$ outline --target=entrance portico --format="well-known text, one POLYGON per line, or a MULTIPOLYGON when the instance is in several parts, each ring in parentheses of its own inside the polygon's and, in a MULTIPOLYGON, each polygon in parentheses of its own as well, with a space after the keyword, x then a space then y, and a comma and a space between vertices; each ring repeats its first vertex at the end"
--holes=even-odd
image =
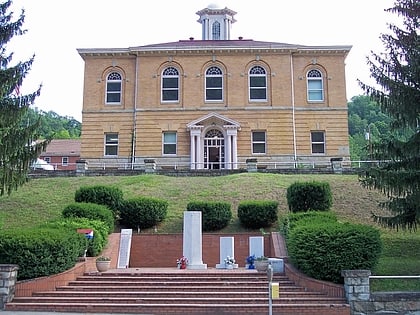
POLYGON ((241 129, 239 123, 224 116, 213 112, 187 124, 187 128, 190 132, 190 169, 237 169, 237 131, 241 129))

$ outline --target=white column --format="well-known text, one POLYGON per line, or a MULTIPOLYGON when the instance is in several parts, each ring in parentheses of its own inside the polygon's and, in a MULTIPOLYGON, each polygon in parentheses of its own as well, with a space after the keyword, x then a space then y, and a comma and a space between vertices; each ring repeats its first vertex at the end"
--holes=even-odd
POLYGON ((227 135, 229 136, 230 148, 230 157, 231 167, 232 169, 236 169, 238 168, 237 161, 237 129, 227 129, 227 135))
POLYGON ((196 151, 195 149, 196 145, 195 140, 195 136, 192 132, 190 135, 190 147, 191 145, 190 152, 190 168, 192 169, 196 169, 196 151))
POLYGON ((202 169, 203 167, 203 160, 201 147, 201 133, 196 136, 196 155, 197 169, 202 169))
POLYGON ((230 169, 232 169, 232 164, 231 147, 231 136, 228 132, 226 137, 225 152, 225 168, 230 169))
POLYGON ((237 154, 237 134, 236 134, 232 136, 233 143, 232 147, 233 163, 233 169, 237 169, 238 168, 237 161, 238 163, 237 154))
POLYGON ((183 256, 188 259, 187 269, 207 269, 207 265, 203 264, 202 257, 202 226, 201 211, 185 211, 184 214, 183 246, 183 256))

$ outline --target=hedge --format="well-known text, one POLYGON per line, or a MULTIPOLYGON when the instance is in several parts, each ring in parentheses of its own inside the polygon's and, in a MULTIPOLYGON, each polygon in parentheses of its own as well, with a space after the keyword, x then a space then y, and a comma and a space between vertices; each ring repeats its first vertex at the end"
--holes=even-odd
POLYGON ((278 201, 258 201, 254 200, 252 201, 243 201, 239 203, 238 208, 238 217, 240 222, 244 227, 253 229, 266 227, 270 227, 273 223, 277 221, 278 217, 278 201))
POLYGON ((87 256, 93 257, 99 255, 104 249, 108 242, 108 237, 109 233, 108 226, 103 222, 99 220, 93 220, 85 218, 66 218, 68 219, 63 219, 46 223, 44 226, 47 227, 61 229, 69 229, 74 232, 78 234, 77 229, 93 229, 93 238, 89 240, 82 234, 84 239, 83 253, 80 254, 81 257, 84 253, 84 250, 87 249, 87 256))
POLYGON ((344 282, 341 276, 341 270, 372 269, 377 265, 381 253, 382 245, 379 231, 373 227, 369 226, 346 223, 331 222, 321 223, 312 224, 308 223, 299 225, 289 231, 287 242, 288 250, 291 262, 304 273, 309 276, 318 279, 340 283, 344 282))
POLYGON ((150 228, 156 225, 161 222, 166 218, 168 205, 167 201, 155 198, 145 197, 137 197, 131 199, 125 200, 122 204, 120 211, 121 221, 122 224, 130 228, 138 228, 143 229, 150 228))
POLYGON ((123 193, 121 189, 117 187, 101 185, 95 185, 93 186, 83 186, 78 189, 75 193, 75 202, 81 202, 94 203, 108 206, 113 212, 116 218, 117 217, 119 209, 123 201, 123 193))
POLYGON ((332 202, 332 195, 330 187, 328 182, 319 182, 313 181, 311 182, 296 182, 291 185, 287 188, 287 199, 289 210, 293 212, 308 211, 308 210, 321 211, 327 211, 331 208, 332 202))
POLYGON ((108 233, 112 233, 114 229, 114 216, 111 210, 107 206, 98 204, 81 202, 76 202, 78 203, 73 203, 66 206, 63 210, 62 214, 64 218, 85 218, 95 220, 99 220, 105 223, 108 227, 108 233))
POLYGON ((230 222, 232 218, 232 213, 230 204, 226 202, 208 201, 194 201, 188 203, 186 207, 187 211, 201 211, 202 215, 202 231, 214 231, 222 229, 227 226, 230 222))
POLYGON ((84 250, 85 246, 85 237, 70 229, 62 229, 47 227, 35 227, 37 228, 25 229, 8 230, 0 232, 0 264, 15 264, 19 265, 18 280, 34 278, 59 273, 69 269, 73 267, 84 250))

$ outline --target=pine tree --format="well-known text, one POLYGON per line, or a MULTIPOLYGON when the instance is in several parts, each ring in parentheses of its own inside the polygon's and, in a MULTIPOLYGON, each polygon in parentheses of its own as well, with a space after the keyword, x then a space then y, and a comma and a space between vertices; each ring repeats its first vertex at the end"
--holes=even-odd
POLYGON ((28 73, 34 60, 34 56, 27 61, 10 66, 12 59, 13 53, 8 54, 6 50, 6 45, 14 35, 22 35, 26 31, 22 30, 25 14, 23 9, 17 21, 12 21, 13 13, 9 13, 8 11, 12 1, 11 0, 0 3, 0 184, 0 195, 9 194, 16 189, 25 183, 27 179, 27 174, 31 163, 40 153, 45 147, 48 141, 40 142, 36 142, 37 136, 37 132, 40 122, 39 120, 34 123, 26 123, 23 118, 34 101, 36 97, 40 95, 40 91, 41 87, 33 93, 25 95, 21 95, 19 90, 24 78, 28 73))
POLYGON ((372 77, 380 88, 376 88, 360 82, 362 88, 373 100, 377 101, 383 112, 389 115, 392 119, 391 127, 394 136, 383 140, 374 147, 375 157, 381 161, 380 166, 370 167, 361 178, 362 183, 365 187, 379 190, 388 196, 388 200, 380 205, 391 213, 386 216, 373 214, 374 219, 382 225, 397 229, 399 228, 415 230, 420 221, 420 79, 420 64, 419 31, 420 2, 416 0, 396 0, 393 7, 385 11, 398 15, 402 20, 401 25, 387 24, 391 34, 380 34, 386 53, 373 53, 367 61, 372 77))

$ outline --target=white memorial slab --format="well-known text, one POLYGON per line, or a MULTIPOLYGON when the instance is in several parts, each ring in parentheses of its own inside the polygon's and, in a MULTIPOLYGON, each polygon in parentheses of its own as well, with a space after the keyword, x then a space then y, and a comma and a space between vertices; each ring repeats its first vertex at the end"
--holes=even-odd
POLYGON ((187 258, 188 262, 187 269, 207 269, 207 265, 203 264, 202 257, 202 226, 201 211, 184 211, 183 234, 183 256, 187 258))
MULTIPOLYGON (((228 269, 228 267, 225 262, 225 258, 226 260, 228 258, 226 257, 235 258, 234 251, 234 237, 220 237, 220 251, 219 249, 220 257, 220 263, 216 264, 216 268, 221 269, 228 269)), ((238 264, 234 263, 233 265, 232 263, 232 268, 238 268, 238 264)))
POLYGON ((119 254, 118 259, 117 268, 128 268, 129 264, 130 253, 131 245, 132 233, 132 229, 121 229, 120 237, 120 241, 119 254))
POLYGON ((249 237, 249 254, 250 256, 255 255, 256 258, 264 256, 264 237, 260 236, 256 237, 249 237))

